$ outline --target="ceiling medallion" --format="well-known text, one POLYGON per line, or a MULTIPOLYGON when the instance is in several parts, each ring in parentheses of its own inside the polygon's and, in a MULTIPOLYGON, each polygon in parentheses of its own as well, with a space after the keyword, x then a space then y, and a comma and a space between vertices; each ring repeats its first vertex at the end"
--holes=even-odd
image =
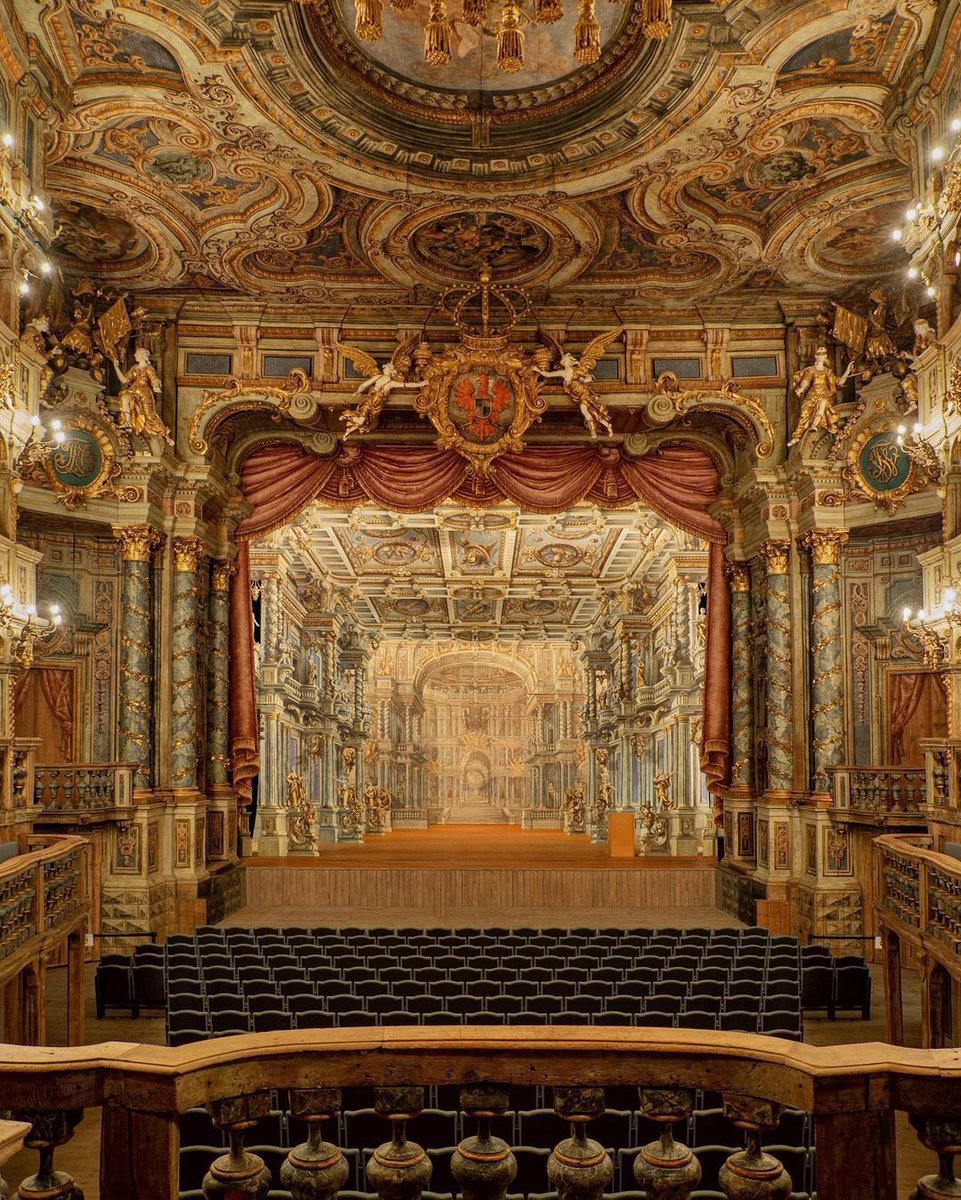
MULTIPOLYGON (((447 0, 429 0, 424 29, 424 57, 427 64, 434 68, 449 66, 454 56, 456 39, 455 20, 477 31, 497 32, 497 66, 503 73, 514 73, 524 70, 524 26, 544 26, 561 20, 565 14, 562 0, 463 0, 460 15, 454 19, 448 12, 447 0), (490 10, 498 4, 500 8, 499 17, 490 10)), ((597 18, 595 0, 577 0, 577 19, 573 33, 572 58, 579 64, 593 64, 601 54, 601 28, 597 18)), ((355 0, 355 34, 361 41, 376 42, 384 37, 384 0, 355 0)), ((649 38, 664 39, 670 34, 672 0, 642 0, 642 32, 649 38)), ((394 12, 408 12, 415 7, 416 0, 386 0, 394 12)), ((462 51, 457 47, 459 61, 462 51)))
POLYGON ((484 267, 477 285, 448 289, 441 301, 441 308, 461 330, 460 343, 435 356, 424 341, 413 354, 423 381, 423 389, 414 400, 414 410, 430 419, 440 435, 437 447, 454 450, 467 459, 476 476, 488 475, 492 462, 503 453, 523 449, 522 435, 547 407, 541 394, 543 382, 539 372, 549 364, 549 351, 539 350, 530 356, 509 344, 510 330, 530 308, 528 297, 521 289, 492 285, 489 268, 484 267))

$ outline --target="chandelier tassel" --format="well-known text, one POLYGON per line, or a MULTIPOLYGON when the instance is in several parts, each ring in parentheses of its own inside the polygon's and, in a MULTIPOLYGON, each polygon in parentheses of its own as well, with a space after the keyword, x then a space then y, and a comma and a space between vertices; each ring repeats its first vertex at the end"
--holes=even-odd
POLYGON ((520 9, 515 0, 505 0, 500 28, 498 33, 497 54, 497 62, 500 70, 511 73, 522 70, 524 66, 524 32, 519 28, 520 16, 520 9))
POLYGON ((579 13, 574 32, 574 58, 581 63, 588 64, 596 62, 600 54, 600 26, 595 13, 595 0, 579 0, 578 9, 579 13))
POLYGON ((383 0, 356 0, 356 16, 355 31, 358 38, 367 41, 378 41, 383 35, 383 0))
POLYGON ((643 34, 649 38, 662 39, 669 36, 672 25, 671 11, 672 5, 672 0, 643 0, 641 15, 643 34))
POLYGON ((469 26, 481 28, 487 21, 489 0, 463 0, 462 13, 462 20, 469 26))
POLYGON ((439 67, 448 65, 451 60, 451 25, 446 14, 446 0, 430 0, 430 16, 425 28, 425 60, 430 66, 439 67))
POLYGON ((536 23, 541 24, 553 23, 563 18, 564 10, 562 0, 535 0, 534 13, 536 23))

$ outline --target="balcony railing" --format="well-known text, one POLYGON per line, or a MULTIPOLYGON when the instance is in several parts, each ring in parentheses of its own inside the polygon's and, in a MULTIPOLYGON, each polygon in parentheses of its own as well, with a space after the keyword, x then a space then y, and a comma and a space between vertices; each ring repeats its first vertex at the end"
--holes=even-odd
POLYGON ((59 824, 70 823, 82 824, 111 817, 128 815, 132 805, 133 779, 136 764, 127 762, 56 765, 35 763, 33 770, 34 784, 34 800, 45 812, 37 820, 59 824))
POLYGON ((895 919, 889 923, 897 929, 898 923, 905 928, 899 932, 916 931, 918 941, 931 937, 961 959, 961 860, 930 849, 931 838, 923 835, 887 835, 876 840, 877 901, 882 920, 889 916, 895 919))
POLYGON ((31 836, 25 852, 0 865, 0 983, 34 955, 40 955, 84 922, 90 910, 86 863, 89 845, 84 839, 72 836, 31 836))
MULTIPOLYGON (((916 1051, 876 1043, 822 1048, 754 1035, 683 1030, 608 1028, 407 1027, 318 1030, 227 1037, 173 1049, 116 1042, 70 1049, 1 1047, 4 1105, 34 1128, 25 1143, 40 1153, 41 1171, 52 1172, 55 1148, 68 1141, 85 1108, 103 1108, 100 1200, 174 1200, 178 1193, 179 1113, 204 1103, 230 1141, 228 1153, 211 1150, 205 1195, 265 1196, 269 1186, 285 1186, 297 1200, 333 1197, 348 1175, 342 1151, 322 1138, 322 1123, 339 1112, 343 1086, 370 1088, 373 1108, 384 1118, 382 1143, 366 1166, 367 1182, 383 1200, 417 1200, 429 1186, 431 1158, 417 1142, 425 1084, 461 1084, 461 1108, 477 1125, 450 1158, 451 1171, 465 1200, 502 1200, 517 1169, 508 1144, 491 1134, 491 1119, 511 1108, 511 1084, 553 1086, 555 1112, 570 1122, 571 1134, 547 1158, 544 1183, 569 1200, 598 1200, 614 1174, 610 1157, 590 1136, 590 1120, 604 1112, 604 1085, 638 1086, 638 1107, 662 1132, 634 1161, 634 1179, 647 1196, 686 1200, 697 1187, 700 1169, 690 1152, 673 1137, 693 1109, 696 1088, 721 1091, 731 1128, 727 1144, 748 1143, 720 1168, 720 1185, 726 1197, 780 1200, 804 1182, 788 1179, 778 1155, 776 1130, 785 1104, 814 1113, 817 1193, 825 1200, 873 1200, 897 1196, 895 1111, 907 1111, 932 1159, 932 1175, 926 1177, 924 1195, 958 1195, 953 1168, 961 1101, 961 1069, 955 1051, 916 1051), (307 1123, 309 1139, 291 1152, 272 1180, 261 1158, 243 1148, 246 1133, 270 1109, 272 1088, 287 1094, 292 1115, 307 1123)), ((61 1172, 71 1150, 56 1150, 61 1172)), ((57 1195, 73 1194, 62 1177, 57 1195)))
POLYGON ((857 766, 843 765, 832 768, 835 782, 835 808, 852 818, 861 818, 871 823, 896 825, 924 823, 921 810, 926 803, 926 770, 922 767, 878 766, 857 766))

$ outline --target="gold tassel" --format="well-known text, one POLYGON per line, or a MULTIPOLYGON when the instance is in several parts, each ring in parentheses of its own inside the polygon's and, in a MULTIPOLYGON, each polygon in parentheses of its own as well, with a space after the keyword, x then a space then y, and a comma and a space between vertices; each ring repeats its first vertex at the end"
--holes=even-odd
POLYGON ((482 27, 487 20, 489 0, 463 0, 462 13, 462 19, 467 26, 482 27))
POLYGON ((358 38, 368 41, 377 41, 383 36, 383 0, 356 0, 356 16, 355 31, 358 38))
POLYGON ((522 70, 524 66, 524 34, 519 28, 520 8, 513 0, 505 0, 500 28, 498 33, 497 62, 500 70, 510 73, 522 70))
POLYGON ((535 0, 535 22, 539 24, 547 24, 556 22, 564 16, 564 10, 562 0, 535 0))
POLYGON ((672 5, 672 0, 643 0, 641 17, 642 21, 642 31, 648 38, 662 39, 669 36, 672 25, 671 11, 672 5))
POLYGON ((579 15, 574 31, 574 58, 581 63, 588 64, 596 62, 600 55, 600 26, 595 14, 595 0, 579 0, 579 15))
POLYGON ((451 58, 451 25, 446 15, 446 0, 431 0, 429 20, 425 26, 425 60, 430 66, 439 67, 449 65, 451 58))

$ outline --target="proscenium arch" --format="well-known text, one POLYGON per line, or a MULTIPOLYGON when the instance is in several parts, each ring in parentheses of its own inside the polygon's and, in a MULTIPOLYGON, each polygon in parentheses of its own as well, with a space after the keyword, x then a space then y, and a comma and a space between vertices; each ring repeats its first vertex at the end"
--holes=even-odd
POLYGON ((536 679, 534 673, 528 665, 516 659, 506 652, 489 649, 482 649, 466 644, 462 650, 448 650, 420 665, 414 675, 414 693, 423 702, 425 685, 430 682, 431 675, 448 666, 463 664, 465 658, 469 657, 472 664, 495 667, 515 675, 530 696, 536 689, 536 679))

